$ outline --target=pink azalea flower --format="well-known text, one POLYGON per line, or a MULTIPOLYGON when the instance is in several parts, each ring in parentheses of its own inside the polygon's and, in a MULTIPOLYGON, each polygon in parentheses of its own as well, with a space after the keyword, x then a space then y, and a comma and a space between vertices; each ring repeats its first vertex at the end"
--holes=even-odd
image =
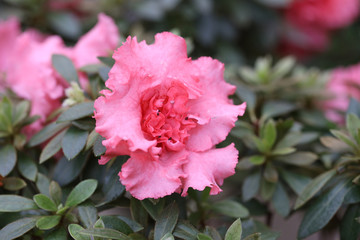
POLYGON ((327 85, 327 88, 333 98, 329 100, 324 102, 322 106, 325 111, 327 117, 331 120, 338 123, 344 123, 344 113, 348 108, 350 97, 354 98, 360 101, 360 64, 358 64, 353 66, 345 68, 340 68, 333 70, 331 74, 330 79, 327 85))
MULTIPOLYGON (((43 127, 49 114, 61 106, 62 99, 64 98, 65 90, 69 85, 56 71, 52 66, 51 58, 53 54, 62 54, 72 58, 77 69, 87 64, 98 63, 97 56, 106 56, 115 49, 119 40, 119 34, 115 25, 111 18, 103 14, 99 14, 99 21, 95 27, 81 38, 74 48, 67 48, 59 36, 45 36, 33 30, 27 31, 18 36, 13 43, 13 51, 8 60, 9 65, 5 70, 7 74, 6 80, 7 86, 19 96, 32 102, 31 115, 39 115, 40 119, 25 129, 29 138, 43 127)), ((81 74, 80 81, 84 87, 88 81, 85 75, 81 74)))
POLYGON ((98 162, 105 165, 110 159, 119 155, 130 155, 130 159, 124 164, 119 174, 121 182, 132 195, 138 199, 151 198, 159 198, 180 191, 185 196, 189 187, 202 191, 207 186, 211 188, 211 194, 216 194, 221 191, 220 186, 225 178, 233 174, 238 158, 238 152, 232 144, 224 148, 218 149, 214 146, 224 140, 233 126, 238 117, 244 114, 246 103, 236 106, 227 97, 235 92, 235 87, 225 82, 223 77, 224 65, 218 61, 208 57, 203 57, 194 61, 187 57, 185 40, 171 33, 166 32, 155 35, 155 43, 149 46, 144 42, 137 43, 136 37, 128 39, 114 54, 115 64, 111 70, 106 85, 109 90, 102 90, 103 96, 98 98, 95 102, 96 131, 106 139, 103 143, 107 150, 98 162))

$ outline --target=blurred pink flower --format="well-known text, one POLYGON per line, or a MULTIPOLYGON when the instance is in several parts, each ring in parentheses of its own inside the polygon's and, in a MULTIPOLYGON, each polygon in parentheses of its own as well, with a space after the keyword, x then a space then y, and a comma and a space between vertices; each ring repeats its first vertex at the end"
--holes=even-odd
POLYGON ((95 100, 96 131, 106 139, 103 143, 107 150, 98 163, 105 164, 111 159, 119 155, 130 155, 130 159, 124 164, 119 174, 121 182, 132 195, 138 199, 151 198, 159 198, 174 192, 182 192, 185 196, 189 187, 202 191, 207 186, 211 188, 211 194, 216 194, 222 191, 219 187, 225 178, 233 174, 238 158, 238 152, 232 144, 224 148, 216 149, 215 145, 224 140, 233 126, 238 117, 244 114, 246 104, 235 106, 227 97, 235 92, 235 87, 225 82, 223 77, 225 65, 206 56, 194 61, 187 57, 185 40, 171 33, 165 32, 155 36, 155 43, 149 46, 144 42, 137 43, 136 37, 128 39, 114 54, 115 64, 111 70, 106 85, 109 90, 102 90, 103 96, 95 100))
POLYGON ((349 101, 351 97, 359 101, 360 101, 360 64, 358 64, 353 66, 345 68, 340 68, 333 70, 331 74, 330 79, 327 85, 327 88, 333 98, 324 102, 322 106, 325 111, 327 117, 331 120, 338 123, 344 123, 344 113, 348 109, 349 101))
MULTIPOLYGON (((65 55, 72 59, 76 68, 79 68, 87 64, 98 63, 97 56, 108 56, 116 47, 119 40, 119 35, 115 23, 107 16, 103 14, 99 14, 99 21, 95 27, 81 38, 74 48, 70 48, 65 46, 62 40, 59 36, 45 36, 33 30, 26 31, 16 38, 13 44, 12 54, 7 58, 8 64, 5 70, 6 74, 6 85, 20 97, 31 101, 31 115, 39 115, 40 119, 28 127, 26 131, 28 138, 41 129, 50 113, 61 106, 61 102, 64 96, 64 91, 69 85, 56 71, 52 65, 51 59, 53 54, 60 54, 65 55)), ((85 75, 81 74, 80 81, 83 86, 86 86, 88 80, 85 75)))
POLYGON ((7 67, 9 63, 9 61, 8 60, 13 50, 16 39, 20 34, 20 24, 16 18, 11 18, 6 21, 0 21, 0 75, 0 85, 1 87, 3 82, 2 75, 3 73, 7 67))

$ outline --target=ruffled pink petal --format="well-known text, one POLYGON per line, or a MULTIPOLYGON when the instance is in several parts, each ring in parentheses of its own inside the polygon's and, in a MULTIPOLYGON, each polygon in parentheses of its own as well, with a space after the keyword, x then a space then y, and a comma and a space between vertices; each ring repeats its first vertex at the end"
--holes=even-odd
POLYGON ((120 37, 117 26, 111 18, 102 13, 98 14, 98 22, 95 27, 86 34, 81 37, 74 48, 74 59, 75 63, 79 68, 85 65, 97 63, 98 61, 97 56, 108 56, 113 53, 117 46, 119 42, 120 37))
POLYGON ((223 77, 224 69, 224 65, 218 61, 207 57, 203 57, 193 62, 200 70, 201 74, 199 77, 201 87, 203 94, 197 99, 189 101, 189 112, 199 116, 203 119, 207 120, 205 124, 200 124, 195 128, 189 131, 190 135, 186 145, 187 149, 194 151, 205 151, 224 140, 230 131, 232 127, 234 127, 238 117, 243 115, 246 107, 246 103, 239 105, 233 105, 228 96, 234 93, 235 87, 225 82, 223 77))
POLYGON ((184 174, 182 166, 186 163, 187 151, 173 152, 167 152, 163 154, 159 160, 155 160, 147 153, 138 151, 131 153, 131 158, 124 164, 120 173, 119 174, 121 182, 131 194, 131 195, 140 200, 147 198, 155 198, 155 199, 169 195, 179 190, 182 184, 182 179, 187 176, 184 174))
POLYGON ((223 184, 224 179, 234 174, 235 172, 235 167, 238 161, 238 153, 233 143, 228 146, 224 148, 217 149, 213 149, 203 152, 190 152, 188 158, 188 163, 185 165, 184 170, 187 175, 187 177, 184 182, 183 191, 182 195, 184 196, 187 195, 187 191, 190 187, 194 189, 202 191, 207 187, 211 188, 210 194, 215 195, 222 191, 219 186, 223 184))

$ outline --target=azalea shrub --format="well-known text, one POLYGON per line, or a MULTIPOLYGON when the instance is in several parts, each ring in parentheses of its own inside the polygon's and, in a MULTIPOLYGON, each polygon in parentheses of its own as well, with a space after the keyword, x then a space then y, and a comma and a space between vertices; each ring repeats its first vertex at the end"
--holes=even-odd
POLYGON ((87 240, 93 239, 152 240, 237 240, 314 239, 358 240, 360 235, 360 76, 358 35, 360 6, 359 0, 327 0, 159 1, 50 1, 37 0, 15 1, 0 1, 0 239, 64 239, 87 240), (293 226, 276 226, 290 219, 295 219, 293 226))

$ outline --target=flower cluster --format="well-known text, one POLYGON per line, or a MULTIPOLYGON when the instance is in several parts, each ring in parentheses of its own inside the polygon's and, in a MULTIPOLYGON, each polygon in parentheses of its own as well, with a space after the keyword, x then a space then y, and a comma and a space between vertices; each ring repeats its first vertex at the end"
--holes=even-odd
POLYGON ((223 148, 215 148, 216 145, 225 139, 238 117, 244 114, 246 104, 235 106, 228 96, 234 93, 235 87, 225 82, 223 77, 225 65, 206 56, 194 61, 187 57, 186 44, 184 39, 168 32, 155 35, 155 44, 148 45, 144 42, 138 43, 136 37, 128 39, 114 54, 115 63, 109 74, 109 78, 106 83, 108 90, 102 90, 103 97, 98 98, 95 102, 96 131, 105 138, 103 144, 106 148, 106 152, 98 162, 104 164, 114 157, 120 155, 130 155, 130 159, 123 165, 119 175, 122 183, 131 194, 138 199, 151 198, 159 198, 174 192, 182 192, 185 196, 189 187, 202 191, 206 186, 211 188, 211 194, 216 194, 222 191, 219 187, 225 178, 233 174, 238 158, 238 152, 233 144, 223 148))
MULTIPOLYGON (((98 63, 97 56, 107 56, 115 49, 119 41, 119 34, 117 28, 112 19, 103 14, 99 14, 97 24, 93 29, 83 36, 82 36, 74 47, 67 47, 59 36, 48 36, 34 30, 28 30, 22 33, 20 31, 20 23, 15 19, 11 19, 5 22, 0 23, 0 57, 1 87, 10 89, 20 97, 31 101, 32 105, 31 110, 31 115, 39 115, 41 119, 29 126, 26 130, 27 135, 30 136, 41 129, 45 122, 48 115, 60 106, 65 93, 65 89, 70 85, 56 72, 52 65, 51 60, 53 54, 63 54, 70 58, 78 69, 88 64, 98 63)), ((88 81, 86 75, 80 73, 80 82, 83 88, 87 87, 88 81)))
POLYGON ((293 0, 285 11, 285 15, 288 25, 286 29, 284 40, 288 50, 290 51, 304 54, 308 51, 320 51, 325 49, 329 42, 329 31, 344 27, 352 23, 359 14, 360 2, 357 0, 293 0))

